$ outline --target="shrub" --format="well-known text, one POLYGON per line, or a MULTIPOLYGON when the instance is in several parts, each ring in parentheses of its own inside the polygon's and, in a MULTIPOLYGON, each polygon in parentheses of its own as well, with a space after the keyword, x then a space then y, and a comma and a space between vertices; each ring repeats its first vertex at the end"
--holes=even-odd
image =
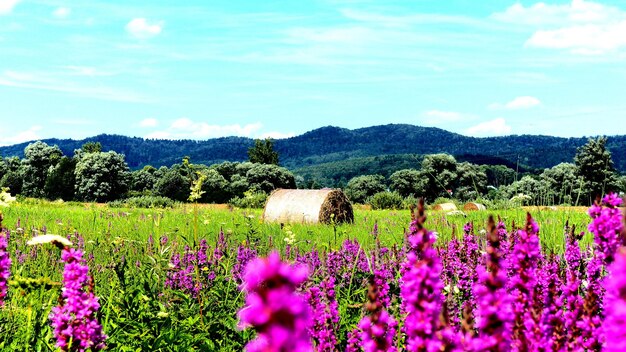
POLYGON ((113 201, 108 203, 109 207, 120 208, 172 208, 177 204, 171 199, 166 197, 160 196, 138 196, 120 200, 113 201))
POLYGON ((258 192, 246 191, 243 197, 235 197, 230 200, 229 204, 235 207, 242 208, 263 208, 268 197, 266 193, 262 192, 258 192))
POLYGON ((368 199, 368 204, 372 205, 372 209, 402 209, 404 204, 403 205, 404 198, 395 192, 379 192, 374 195, 368 199))

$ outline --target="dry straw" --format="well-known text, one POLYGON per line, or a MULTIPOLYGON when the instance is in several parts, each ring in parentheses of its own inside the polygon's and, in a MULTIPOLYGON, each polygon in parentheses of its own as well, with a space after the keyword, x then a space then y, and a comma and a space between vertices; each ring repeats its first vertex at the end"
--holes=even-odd
POLYGON ((434 205, 432 209, 434 211, 438 211, 449 212, 458 210, 455 204, 453 203, 442 203, 440 204, 434 205))
POLYGON ((304 190, 292 189, 280 189, 275 191, 269 196, 264 209, 263 218, 265 222, 284 223, 323 223, 328 224, 332 222, 341 223, 345 222, 352 223, 354 220, 353 208, 348 199, 342 191, 338 189, 304 190))
POLYGON ((486 209, 485 205, 479 203, 473 202, 469 202, 465 204, 463 208, 464 211, 479 211, 486 210, 486 209))

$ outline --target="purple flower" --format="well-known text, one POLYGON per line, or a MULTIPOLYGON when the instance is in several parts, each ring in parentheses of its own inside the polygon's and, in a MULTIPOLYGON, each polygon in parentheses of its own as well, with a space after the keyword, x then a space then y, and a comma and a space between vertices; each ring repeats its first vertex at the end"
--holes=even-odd
POLYGON ((232 269, 232 273, 233 277, 237 283, 241 283, 243 279, 245 269, 249 262, 256 258, 257 254, 256 250, 251 249, 248 244, 245 246, 239 245, 237 252, 237 259, 232 269))
POLYGON ((437 351, 442 347, 442 341, 435 336, 438 328, 442 305, 442 293, 443 285, 440 279, 442 268, 437 252, 433 247, 434 238, 423 226, 425 219, 423 207, 423 199, 419 204, 418 213, 411 224, 408 239, 410 248, 406 256, 403 268, 403 274, 401 280, 401 286, 402 310, 406 315, 404 322, 404 331, 407 337, 406 348, 410 351, 437 351))
POLYGON ((336 300, 334 286, 335 288, 335 278, 329 277, 317 286, 312 286, 307 293, 307 299, 313 311, 313 325, 310 329, 311 335, 316 344, 316 351, 334 351, 337 344, 335 333, 339 328, 339 321, 338 304, 336 300))
POLYGON ((488 245, 486 251, 486 268, 479 267, 479 282, 473 286, 478 308, 478 325, 479 337, 473 340, 472 346, 474 351, 509 351, 511 347, 511 325, 514 319, 511 309, 510 300, 506 290, 506 266, 503 261, 500 238, 493 218, 490 215, 487 226, 488 230, 487 235, 488 245))
POLYGON ((7 249, 8 245, 8 237, 3 230, 0 234, 0 307, 3 306, 5 297, 6 297, 8 288, 8 281, 10 274, 11 260, 7 249))
POLYGON ((517 241, 509 259, 513 275, 510 280, 509 285, 511 291, 514 298, 513 305, 513 310, 515 318, 515 323, 513 327, 513 347, 517 350, 539 342, 534 340, 537 336, 539 322, 536 314, 532 314, 537 299, 536 295, 537 279, 537 268, 541 253, 538 234, 539 228, 537 224, 528 213, 527 215, 527 221, 525 230, 518 230, 516 235, 517 241))
POLYGON ((395 352, 396 348, 392 345, 396 331, 397 323, 393 317, 384 309, 380 301, 378 288, 376 284, 376 280, 372 277, 368 291, 368 303, 365 305, 369 315, 362 318, 358 325, 361 332, 360 337, 361 346, 365 352, 395 352))
POLYGON ((588 226, 589 231, 593 233, 596 249, 599 253, 596 255, 602 255, 606 264, 610 264, 613 260, 614 254, 620 244, 619 236, 623 229, 622 216, 620 209, 618 207, 622 201, 617 195, 612 193, 605 196, 603 200, 603 206, 595 204, 589 208, 588 213, 594 220, 588 226))
POLYGON ((82 251, 72 248, 63 250, 61 258, 66 263, 64 268, 63 279, 62 301, 61 305, 53 308, 49 317, 54 331, 54 335, 57 341, 56 346, 65 351, 76 351, 99 350, 105 348, 106 335, 102 334, 102 328, 96 317, 99 307, 98 298, 90 291, 84 290, 90 280, 88 273, 88 268, 84 263, 82 251))
POLYGON ((282 262, 278 253, 273 251, 267 258, 256 258, 247 265, 244 274, 242 288, 247 293, 245 306, 238 313, 241 327, 252 326, 257 332, 257 338, 246 345, 246 351, 280 352, 285 351, 313 351, 308 331, 311 324, 311 313, 310 308, 303 297, 295 292, 297 287, 307 279, 309 270, 304 266, 293 266, 282 262))
POLYGON ((604 304, 606 318, 604 324, 604 330, 606 338, 606 342, 604 351, 611 352, 626 351, 626 249, 622 248, 615 256, 615 260, 609 269, 610 275, 605 283, 606 291, 606 298, 604 304))

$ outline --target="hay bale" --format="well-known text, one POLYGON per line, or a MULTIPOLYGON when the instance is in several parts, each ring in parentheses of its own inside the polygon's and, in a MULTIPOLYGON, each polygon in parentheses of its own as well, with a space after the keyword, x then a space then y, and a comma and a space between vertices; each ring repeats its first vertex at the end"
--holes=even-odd
POLYGON ((432 209, 435 211, 438 211, 449 212, 458 210, 455 204, 453 203, 443 203, 435 205, 432 209))
POLYGON ((304 190, 296 189, 280 189, 275 191, 268 197, 263 214, 263 218, 265 222, 283 223, 330 223, 332 218, 337 223, 347 222, 352 223, 354 219, 353 209, 351 204, 343 192, 339 189, 304 190))
POLYGON ((486 210, 486 209, 485 205, 478 203, 473 202, 469 202, 464 205, 463 210, 468 211, 475 211, 486 210))

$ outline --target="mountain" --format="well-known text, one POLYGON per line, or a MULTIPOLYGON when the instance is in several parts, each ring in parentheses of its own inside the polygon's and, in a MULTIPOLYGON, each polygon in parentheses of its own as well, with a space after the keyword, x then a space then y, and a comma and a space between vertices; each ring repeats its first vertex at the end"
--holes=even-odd
MULTIPOLYGON (((281 164, 291 169, 309 170, 307 167, 359 158, 377 157, 400 154, 419 155, 444 152, 454 155, 460 160, 465 160, 480 164, 503 164, 515 167, 542 168, 551 167, 561 162, 572 162, 577 148, 587 143, 588 138, 566 138, 536 135, 523 135, 483 138, 469 137, 435 128, 401 124, 391 124, 351 130, 332 126, 322 127, 292 138, 275 140, 275 149, 279 152, 281 164)), ((181 140, 160 140, 104 134, 82 140, 58 139, 46 139, 46 143, 59 146, 66 155, 73 155, 73 151, 88 141, 100 142, 105 150, 114 150, 125 155, 130 168, 137 169, 145 165, 168 166, 180 162, 183 156, 189 156, 193 163, 211 164, 226 161, 247 161, 247 149, 254 144, 253 139, 241 137, 228 137, 211 139, 203 141, 181 140)), ((612 153, 616 168, 622 172, 626 172, 626 136, 609 136, 607 146, 612 153)), ((0 156, 23 156, 23 150, 29 143, 0 147, 0 156)), ((403 161, 402 165, 410 165, 403 161)))

